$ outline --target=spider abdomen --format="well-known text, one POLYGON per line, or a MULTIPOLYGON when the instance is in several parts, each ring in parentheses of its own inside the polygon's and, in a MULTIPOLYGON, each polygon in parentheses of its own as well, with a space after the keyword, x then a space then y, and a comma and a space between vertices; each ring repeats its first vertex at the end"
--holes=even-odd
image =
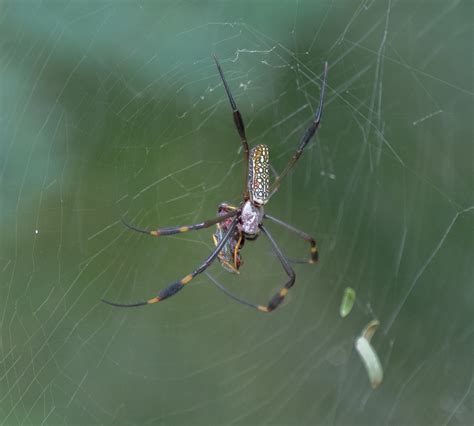
POLYGON ((268 146, 262 144, 256 146, 250 151, 249 160, 248 189, 251 202, 256 205, 265 205, 269 198, 269 151, 268 146))

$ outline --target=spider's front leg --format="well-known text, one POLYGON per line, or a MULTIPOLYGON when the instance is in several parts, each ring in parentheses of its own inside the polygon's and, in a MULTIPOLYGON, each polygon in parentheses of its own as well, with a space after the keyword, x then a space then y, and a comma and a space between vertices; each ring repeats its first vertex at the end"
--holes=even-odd
POLYGON ((224 214, 212 219, 207 220, 203 222, 197 224, 173 227, 161 228, 154 230, 136 227, 130 224, 122 218, 122 223, 128 228, 134 231, 146 234, 157 237, 160 236, 167 236, 176 234, 180 233, 184 233, 193 230, 198 230, 202 229, 207 228, 217 223, 222 222, 238 214, 238 210, 234 209, 224 214))
POLYGON ((249 147, 245 131, 245 126, 240 112, 237 106, 230 89, 219 62, 216 56, 214 54, 214 59, 221 79, 223 84, 231 106, 235 126, 240 138, 243 151, 244 175, 244 187, 243 196, 244 200, 247 200, 249 196, 247 185, 247 181, 249 164, 249 147))
POLYGON ((312 123, 306 130, 294 155, 292 156, 284 170, 277 176, 270 189, 270 194, 273 195, 278 189, 282 180, 295 165, 299 159, 308 143, 312 139, 319 127, 322 115, 328 68, 328 64, 326 61, 324 68, 319 105, 314 115, 312 123))

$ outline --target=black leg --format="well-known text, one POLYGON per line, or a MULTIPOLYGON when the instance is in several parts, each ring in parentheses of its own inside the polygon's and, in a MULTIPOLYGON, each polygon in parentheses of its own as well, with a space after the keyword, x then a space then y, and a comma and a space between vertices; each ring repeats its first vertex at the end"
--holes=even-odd
POLYGON ((137 307, 155 303, 162 301, 174 295, 187 285, 195 276, 205 271, 210 266, 229 239, 234 235, 234 231, 238 222, 236 217, 232 223, 227 232, 211 254, 206 259, 200 266, 191 273, 162 290, 157 294, 159 295, 148 300, 131 304, 121 304, 112 302, 102 299, 104 303, 117 307, 121 307, 125 308, 132 307, 137 307))
POLYGON ((305 263, 313 264, 317 263, 319 259, 319 254, 315 239, 309 235, 302 231, 285 222, 270 215, 264 213, 264 218, 268 219, 280 225, 286 229, 292 232, 310 244, 310 258, 307 260, 291 260, 292 263, 300 263, 307 264, 305 263))
POLYGON ((261 312, 268 313, 276 309, 283 301, 289 290, 294 284, 296 276, 288 261, 279 248, 276 242, 263 225, 260 225, 260 228, 265 235, 269 238, 273 249, 289 278, 287 282, 270 300, 266 306, 252 303, 240 298, 231 292, 216 280, 209 274, 206 274, 216 286, 234 300, 240 303, 258 310, 261 312))
POLYGON ((207 277, 212 281, 212 283, 226 294, 235 301, 258 310, 261 310, 259 306, 259 305, 246 301, 245 300, 240 298, 231 292, 224 286, 220 283, 211 275, 207 272, 206 273, 207 277))
POLYGON ((303 136, 296 152, 290 160, 285 168, 281 174, 277 176, 270 189, 270 194, 274 194, 278 189, 281 181, 286 175, 294 166, 300 157, 304 149, 319 128, 320 122, 322 116, 327 74, 328 69, 328 65, 326 61, 324 69, 323 79, 320 96, 320 100, 318 108, 315 113, 312 123, 303 136))
POLYGON ((289 290, 294 284, 296 277, 296 275, 288 261, 267 229, 261 223, 260 228, 270 241, 272 246, 273 250, 279 259, 285 271, 289 278, 285 285, 281 288, 279 292, 274 295, 270 300, 266 307, 260 307, 258 308, 264 312, 270 312, 277 308, 283 301, 289 290))
POLYGON ((209 227, 217 223, 222 222, 231 217, 235 216, 240 210, 234 210, 225 214, 209 220, 196 224, 192 225, 182 226, 163 228, 152 230, 141 228, 136 227, 126 222, 122 217, 122 221, 125 226, 134 231, 146 234, 153 236, 166 236, 180 233, 184 233, 193 230, 198 230, 209 227))
POLYGON ((226 92, 233 112, 233 116, 235 125, 240 137, 244 156, 243 160, 244 164, 244 193, 243 193, 245 202, 249 197, 247 182, 248 175, 249 153, 249 148, 245 132, 245 128, 241 114, 237 107, 227 82, 225 78, 221 67, 216 56, 214 54, 214 59, 226 92))

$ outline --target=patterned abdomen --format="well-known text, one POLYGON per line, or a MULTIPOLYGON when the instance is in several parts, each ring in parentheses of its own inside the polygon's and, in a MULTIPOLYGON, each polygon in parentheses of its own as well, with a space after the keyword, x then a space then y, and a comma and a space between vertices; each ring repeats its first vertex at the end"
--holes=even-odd
POLYGON ((248 189, 251 202, 257 205, 263 205, 269 200, 269 150, 267 145, 257 145, 250 151, 249 164, 248 189))

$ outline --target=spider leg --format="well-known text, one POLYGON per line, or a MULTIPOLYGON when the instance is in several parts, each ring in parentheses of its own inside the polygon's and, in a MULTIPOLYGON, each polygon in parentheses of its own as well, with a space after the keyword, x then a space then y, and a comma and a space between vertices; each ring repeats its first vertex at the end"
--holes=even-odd
POLYGON ((285 284, 270 300, 266 306, 259 306, 259 310, 263 312, 270 312, 277 308, 283 301, 289 290, 294 284, 296 277, 296 275, 291 266, 285 255, 281 251, 279 247, 267 229, 260 223, 260 228, 262 231, 270 241, 273 250, 279 259, 282 266, 289 278, 289 279, 285 284))
POLYGON ((292 232, 310 244, 310 259, 306 260, 298 260, 288 259, 293 263, 307 264, 305 263, 313 264, 317 263, 319 259, 319 254, 315 239, 309 235, 302 231, 283 221, 268 214, 264 214, 264 218, 266 218, 278 224, 284 228, 292 232))
POLYGON ((289 263, 289 262, 279 248, 276 242, 263 225, 260 225, 260 228, 270 241, 273 249, 289 278, 287 282, 270 300, 267 305, 258 305, 247 301, 238 297, 212 277, 210 274, 206 273, 206 274, 216 286, 231 298, 237 302, 256 309, 261 312, 268 313, 276 309, 283 301, 289 290, 294 284, 296 275, 289 263))
POLYGON ((295 153, 289 161, 287 165, 280 175, 276 177, 275 181, 273 183, 270 188, 270 194, 273 195, 277 191, 282 180, 286 175, 294 166, 297 162, 306 146, 311 139, 319 128, 320 122, 322 116, 325 91, 328 67, 327 61, 324 67, 323 81, 321 89, 319 105, 314 115, 313 122, 306 131, 302 138, 298 147, 295 153))
POLYGON ((228 97, 232 110, 235 125, 240 137, 244 156, 243 160, 244 164, 244 201, 249 199, 248 187, 247 185, 249 157, 249 148, 245 132, 245 128, 243 120, 239 110, 232 95, 228 84, 225 78, 221 66, 215 54, 214 59, 221 79, 228 97))
POLYGON ((153 236, 165 236, 172 235, 180 233, 184 233, 193 230, 198 230, 202 229, 207 228, 217 223, 225 221, 225 220, 238 214, 239 210, 235 209, 223 215, 205 221, 197 224, 184 226, 161 228, 154 230, 150 230, 148 229, 135 227, 135 226, 130 224, 123 218, 121 219, 123 224, 128 228, 134 231, 146 234, 153 236))
POLYGON ((201 265, 192 272, 159 292, 157 296, 145 301, 129 304, 121 304, 108 301, 109 300, 102 299, 103 302, 112 306, 124 308, 133 307, 137 307, 155 303, 162 301, 174 295, 181 290, 197 275, 205 271, 212 263, 216 258, 223 247, 233 235, 238 221, 236 217, 232 223, 227 232, 213 251, 205 260, 201 265))
POLYGON ((214 285, 224 292, 224 293, 235 301, 237 302, 256 309, 261 310, 259 306, 259 305, 246 301, 245 300, 240 298, 234 294, 224 286, 220 283, 211 275, 207 272, 206 271, 206 276, 212 281, 214 285))

